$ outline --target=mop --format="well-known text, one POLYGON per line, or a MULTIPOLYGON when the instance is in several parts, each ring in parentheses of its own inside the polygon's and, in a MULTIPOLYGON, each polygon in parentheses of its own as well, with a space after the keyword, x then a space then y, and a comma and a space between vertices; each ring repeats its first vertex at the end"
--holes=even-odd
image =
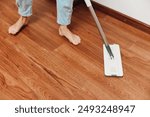
POLYGON ((104 72, 105 76, 111 76, 122 77, 123 75, 122 61, 121 58, 120 48, 118 44, 111 44, 110 46, 108 42, 105 34, 99 20, 98 19, 98 18, 95 12, 91 2, 90 0, 84 0, 92 15, 99 31, 104 43, 103 45, 104 57, 104 72))

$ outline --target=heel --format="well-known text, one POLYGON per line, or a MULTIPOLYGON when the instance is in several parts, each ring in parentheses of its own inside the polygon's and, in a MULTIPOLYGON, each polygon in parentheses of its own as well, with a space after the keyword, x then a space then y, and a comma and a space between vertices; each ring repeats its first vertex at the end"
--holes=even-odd
POLYGON ((61 31, 59 28, 59 34, 60 36, 64 36, 61 31))

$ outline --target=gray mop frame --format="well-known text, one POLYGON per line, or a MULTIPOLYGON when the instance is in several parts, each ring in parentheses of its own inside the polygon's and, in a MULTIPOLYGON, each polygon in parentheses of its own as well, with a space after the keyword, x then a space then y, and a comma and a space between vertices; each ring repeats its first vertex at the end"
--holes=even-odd
MULTIPOLYGON (((103 42, 105 45, 107 51, 111 59, 115 58, 114 57, 113 53, 110 47, 105 34, 101 25, 100 21, 99 21, 94 9, 92 5, 88 6, 87 4, 87 6, 89 9, 93 17, 98 29, 100 34, 102 37, 103 42)), ((86 0, 85 1, 86 3, 86 0)), ((89 0, 89 2, 90 2, 90 1, 89 0)))

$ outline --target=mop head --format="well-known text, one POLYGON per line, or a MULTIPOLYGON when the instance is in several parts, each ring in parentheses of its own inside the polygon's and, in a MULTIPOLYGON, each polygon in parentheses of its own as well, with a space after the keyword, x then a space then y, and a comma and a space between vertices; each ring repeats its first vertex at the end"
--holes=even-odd
POLYGON ((104 71, 106 76, 111 76, 122 77, 123 75, 122 61, 121 59, 120 48, 118 44, 112 44, 114 45, 110 45, 110 47, 114 56, 114 57, 115 58, 111 59, 106 49, 105 45, 103 45, 104 57, 104 71))

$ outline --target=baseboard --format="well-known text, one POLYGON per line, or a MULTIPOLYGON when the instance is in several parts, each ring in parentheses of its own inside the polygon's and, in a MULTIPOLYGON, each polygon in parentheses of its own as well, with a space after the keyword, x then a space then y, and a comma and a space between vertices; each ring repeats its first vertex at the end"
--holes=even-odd
MULTIPOLYGON (((95 8, 113 17, 123 22, 125 22, 125 23, 130 25, 147 33, 150 34, 150 25, 148 25, 131 17, 130 17, 119 12, 107 7, 97 3, 93 1, 93 4, 94 8, 95 8)), ((79 5, 79 3, 83 3, 83 0, 77 0, 79 5)))
POLYGON ((107 7, 102 5, 95 2, 93 2, 94 7, 97 9, 98 9, 103 12, 117 19, 130 25, 147 33, 150 34, 150 25, 148 25, 133 18, 123 14, 119 12, 107 7))

